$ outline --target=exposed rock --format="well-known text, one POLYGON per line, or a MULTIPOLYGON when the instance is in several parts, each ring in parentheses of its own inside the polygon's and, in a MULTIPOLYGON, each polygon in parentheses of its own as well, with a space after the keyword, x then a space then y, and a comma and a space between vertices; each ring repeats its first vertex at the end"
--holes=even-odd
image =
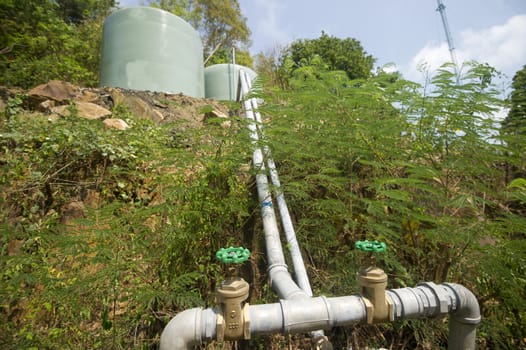
POLYGON ((158 107, 164 109, 168 108, 169 106, 160 102, 156 100, 153 100, 152 103, 155 107, 158 107))
POLYGON ((52 80, 45 84, 39 85, 28 91, 28 95, 31 97, 35 97, 38 99, 51 99, 56 101, 61 102, 67 101, 75 98, 80 92, 80 88, 70 83, 56 80, 52 80))
POLYGON ((161 123, 164 119, 164 114, 159 111, 155 109, 153 109, 152 119, 154 122, 161 123))
POLYGON ((206 117, 209 118, 223 118, 227 119, 228 117, 229 116, 221 111, 217 110, 213 109, 215 110, 209 111, 211 112, 206 113, 206 117))
MULTIPOLYGON (((109 87, 99 88, 86 88, 78 87, 66 82, 58 81, 50 81, 49 83, 40 85, 28 91, 0 86, 0 113, 10 99, 18 95, 29 95, 20 107, 26 110, 47 114, 47 118, 52 121, 61 116, 66 116, 70 114, 67 107, 73 100, 80 116, 91 119, 103 119, 112 115, 116 118, 122 117, 114 108, 119 105, 124 106, 132 117, 148 119, 161 124, 176 122, 181 129, 203 127, 206 118, 206 112, 212 110, 214 114, 207 117, 227 118, 229 108, 224 104, 215 100, 189 97, 182 94, 171 94, 146 91, 140 91, 109 87), (97 104, 100 108, 92 106, 97 104)), ((228 127, 230 122, 226 120, 222 127, 228 127)))
POLYGON ((498 243, 497 240, 492 237, 488 236, 481 239, 479 239, 479 244, 481 247, 489 245, 494 246, 498 243))
POLYGON ((114 128, 120 130, 125 130, 131 127, 124 121, 124 120, 116 118, 108 118, 110 119, 105 119, 103 122, 104 125, 109 128, 114 128))
POLYGON ((37 110, 45 113, 49 113, 54 106, 55 108, 55 101, 53 100, 45 100, 38 105, 37 110))
POLYGON ((230 128, 232 124, 231 123, 227 114, 215 109, 214 109, 204 114, 206 115, 204 117, 205 122, 210 119, 213 118, 218 118, 225 119, 225 121, 220 123, 223 128, 230 128))
POLYGON ((155 122, 159 123, 164 119, 161 114, 157 112, 147 103, 142 99, 136 96, 127 96, 120 92, 120 90, 115 89, 111 89, 110 94, 116 106, 117 105, 121 104, 129 109, 131 113, 137 117, 142 118, 149 119, 155 122))
MULTIPOLYGON (((100 106, 93 103, 87 102, 76 102, 76 108, 79 116, 90 120, 103 118, 112 114, 112 112, 103 107, 100 106)), ((71 106, 61 105, 63 106, 58 106, 51 109, 51 112, 57 114, 61 116, 69 116, 71 113, 71 106)))
POLYGON ((96 103, 99 99, 99 94, 89 90, 83 90, 79 96, 77 97, 77 101, 88 102, 96 103))
POLYGON ((84 203, 81 201, 74 201, 64 205, 61 209, 61 214, 60 219, 62 223, 66 224, 71 223, 72 220, 86 217, 86 209, 84 203))
POLYGON ((12 239, 8 242, 7 249, 8 256, 14 256, 18 255, 22 248, 24 243, 24 240, 12 239))

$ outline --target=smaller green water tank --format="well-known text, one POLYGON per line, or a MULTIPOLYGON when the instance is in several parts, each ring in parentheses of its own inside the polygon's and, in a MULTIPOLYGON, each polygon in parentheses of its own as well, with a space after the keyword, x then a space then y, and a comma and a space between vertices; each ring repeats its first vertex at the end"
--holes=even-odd
POLYGON ((108 16, 104 24, 101 58, 100 85, 129 89, 173 93, 182 93, 189 96, 200 98, 204 97, 204 75, 202 42, 198 33, 192 26, 177 16, 165 11, 149 7, 131 7, 118 10, 108 16))
POLYGON ((220 100, 225 100, 236 101, 238 92, 239 72, 242 68, 248 75, 252 82, 258 75, 250 68, 239 65, 231 64, 217 64, 205 68, 204 72, 205 78, 205 97, 220 100))

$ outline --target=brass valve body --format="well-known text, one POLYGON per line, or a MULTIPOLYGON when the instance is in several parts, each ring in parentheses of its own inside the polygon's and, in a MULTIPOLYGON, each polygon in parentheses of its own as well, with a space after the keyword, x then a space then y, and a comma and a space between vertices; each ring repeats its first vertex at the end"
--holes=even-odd
POLYGON ((387 276, 383 270, 375 267, 369 267, 367 268, 361 268, 357 274, 357 279, 361 287, 361 295, 363 296, 367 311, 367 323, 376 323, 394 320, 393 306, 386 294, 387 280, 387 276))
POLYGON ((249 284, 241 278, 236 277, 227 279, 221 283, 216 292, 217 301, 220 305, 219 308, 217 329, 218 341, 229 340, 250 339, 248 312, 248 303, 243 302, 248 298, 249 290, 249 284))

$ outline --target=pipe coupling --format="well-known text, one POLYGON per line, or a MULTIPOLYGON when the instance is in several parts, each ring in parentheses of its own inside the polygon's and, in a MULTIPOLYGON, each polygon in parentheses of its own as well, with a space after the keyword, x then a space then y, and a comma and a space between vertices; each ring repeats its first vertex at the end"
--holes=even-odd
POLYGON ((229 340, 250 339, 249 304, 243 302, 248 298, 249 292, 249 284, 241 278, 236 277, 227 279, 221 283, 216 292, 216 297, 219 304, 217 311, 217 340, 221 342, 225 340, 229 340))

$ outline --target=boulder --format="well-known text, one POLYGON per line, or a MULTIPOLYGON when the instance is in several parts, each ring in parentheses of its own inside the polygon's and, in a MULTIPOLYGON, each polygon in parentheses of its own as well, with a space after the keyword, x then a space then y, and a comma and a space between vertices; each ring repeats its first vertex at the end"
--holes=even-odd
POLYGON ((47 83, 39 85, 28 91, 28 96, 43 100, 51 99, 60 102, 64 102, 75 98, 80 92, 80 88, 70 83, 56 80, 52 80, 47 83))
POLYGON ((226 128, 230 128, 232 124, 231 125, 231 120, 229 120, 229 116, 224 113, 223 112, 216 109, 212 109, 211 111, 205 113, 204 116, 204 120, 206 123, 209 119, 213 118, 217 118, 224 119, 226 120, 220 123, 221 127, 226 128))
POLYGON ((66 204, 61 208, 60 213, 60 219, 62 223, 67 224, 71 223, 73 220, 86 217, 86 207, 82 201, 73 201, 66 204))
POLYGON ((85 102, 89 102, 96 103, 99 99, 99 94, 96 93, 92 91, 87 90, 83 90, 79 96, 77 96, 76 100, 78 101, 85 102))
POLYGON ((120 104, 125 106, 133 115, 139 118, 148 119, 153 121, 159 123, 164 120, 163 114, 153 108, 146 102, 142 99, 136 96, 130 95, 124 95, 120 90, 116 89, 111 89, 110 94, 114 102, 115 106, 120 104))
MULTIPOLYGON (((79 116, 88 119, 92 120, 96 119, 100 119, 107 116, 111 116, 112 112, 103 107, 100 106, 93 103, 87 102, 76 102, 76 107, 79 116)), ((50 112, 57 114, 61 116, 68 116, 71 114, 70 110, 70 106, 63 105, 61 106, 53 107, 50 112)))
POLYGON ((45 113, 49 113, 54 106, 55 108, 55 101, 53 100, 47 99, 39 104, 37 107, 37 111, 43 112, 45 113))
POLYGON ((108 118, 103 121, 103 123, 106 127, 110 128, 114 128, 120 130, 125 130, 131 127, 123 120, 118 118, 108 118))

